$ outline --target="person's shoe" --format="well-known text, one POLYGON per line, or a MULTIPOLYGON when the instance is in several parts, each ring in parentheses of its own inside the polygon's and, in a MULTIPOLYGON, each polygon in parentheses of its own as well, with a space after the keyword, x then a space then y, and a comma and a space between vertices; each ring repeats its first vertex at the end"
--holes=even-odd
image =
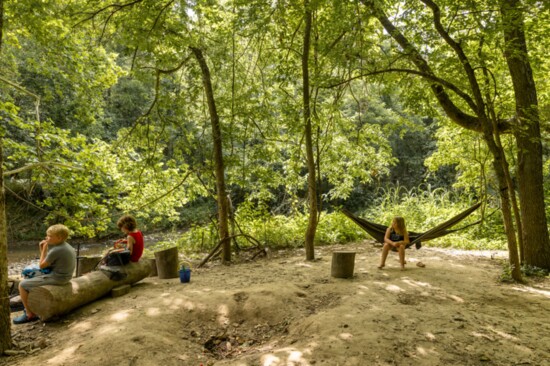
POLYGON ((24 310, 22 315, 19 316, 13 319, 13 323, 16 324, 22 324, 30 322, 36 321, 40 318, 37 316, 36 315, 31 318, 27 316, 26 310, 24 310))

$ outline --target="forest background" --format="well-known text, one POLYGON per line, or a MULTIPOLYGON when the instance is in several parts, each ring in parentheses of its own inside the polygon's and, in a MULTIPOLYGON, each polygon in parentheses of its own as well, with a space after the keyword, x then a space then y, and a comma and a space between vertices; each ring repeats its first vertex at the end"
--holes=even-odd
POLYGON ((257 243, 270 248, 305 246, 307 259, 314 259, 314 245, 353 242, 367 235, 337 209, 343 207, 386 225, 395 214, 405 216, 410 230, 425 231, 481 199, 484 205, 468 222, 482 219, 482 223, 434 243, 472 249, 508 249, 510 253, 509 276, 521 280, 520 267, 550 269, 548 225, 550 190, 548 148, 550 107, 548 83, 543 82, 550 71, 549 4, 542 1, 355 1, 176 1, 130 0, 126 2, 50 0, 0 0, 1 19, 0 70, 1 166, 3 183, 0 258, 4 294, 7 243, 40 238, 48 225, 61 222, 70 227, 74 237, 102 238, 116 232, 115 221, 123 212, 135 215, 143 231, 184 229, 176 244, 183 251, 205 253, 220 244, 223 262, 230 261, 233 250, 257 243))

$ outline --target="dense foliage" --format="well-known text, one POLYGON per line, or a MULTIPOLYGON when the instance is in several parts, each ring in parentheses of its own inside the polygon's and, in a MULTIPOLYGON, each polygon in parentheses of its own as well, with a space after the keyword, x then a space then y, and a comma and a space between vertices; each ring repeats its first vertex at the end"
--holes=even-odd
MULTIPOLYGON (((109 234, 118 215, 126 211, 135 214, 144 229, 191 227, 181 240, 187 248, 211 248, 218 239, 215 228, 215 178, 213 174, 212 137, 198 66, 192 59, 189 47, 202 47, 210 64, 218 111, 221 116, 226 180, 240 230, 269 246, 301 245, 306 223, 307 190, 302 119, 300 48, 304 3, 299 1, 199 1, 193 2, 141 0, 117 6, 109 1, 86 2, 53 1, 16 1, 7 6, 0 76, 11 83, 0 82, 0 101, 8 201, 13 211, 25 204, 43 215, 43 225, 63 221, 79 236, 97 236, 109 234)), ((313 2, 314 18, 312 70, 313 126, 321 215, 316 239, 318 243, 344 242, 366 237, 334 209, 341 205, 386 224, 394 214, 402 213, 416 230, 422 230, 456 213, 478 198, 488 199, 488 213, 498 206, 496 181, 491 166, 492 159, 482 138, 449 122, 425 88, 427 84, 411 73, 379 72, 386 68, 409 68, 392 39, 377 25, 362 2, 321 1, 313 2)), ((490 9, 493 2, 465 3, 461 9, 454 2, 442 1, 442 5, 453 9, 455 32, 468 52, 476 55, 478 64, 489 65, 493 82, 488 86, 502 115, 513 110, 513 98, 504 60, 497 55, 502 46, 497 17, 490 9)), ((411 39, 423 45, 423 51, 450 82, 467 89, 455 59, 432 28, 429 14, 421 3, 387 2, 387 10, 397 13, 395 20, 411 39)), ((544 51, 547 12, 542 3, 532 2, 527 18, 529 42, 536 80, 541 81, 550 65, 544 51)), ((477 229, 469 229, 477 240, 455 237, 440 243, 476 247, 504 247, 502 223, 497 213, 477 229)), ((538 83, 545 147, 548 142, 548 91, 545 83, 538 83)), ((514 172, 515 145, 511 136, 502 137, 514 172)), ((8 212, 10 227, 18 228, 15 216, 8 212)), ((12 240, 18 239, 18 230, 9 231, 12 240)))

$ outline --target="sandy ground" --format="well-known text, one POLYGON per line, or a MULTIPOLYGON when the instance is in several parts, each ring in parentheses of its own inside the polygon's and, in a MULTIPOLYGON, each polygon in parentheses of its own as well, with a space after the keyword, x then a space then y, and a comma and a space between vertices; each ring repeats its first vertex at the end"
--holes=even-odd
POLYGON ((226 266, 212 263, 201 269, 193 269, 190 284, 181 284, 178 279, 161 279, 150 277, 133 286, 130 293, 118 298, 105 298, 78 309, 56 321, 45 323, 38 322, 11 327, 14 342, 24 354, 0 358, 0 365, 197 365, 260 365, 264 366, 301 365, 550 365, 550 278, 530 280, 528 285, 499 283, 500 261, 489 253, 458 252, 425 248, 407 251, 407 270, 400 271, 396 253, 391 253, 385 270, 377 270, 380 248, 366 242, 344 247, 316 247, 317 261, 307 262, 303 250, 272 253, 267 257, 226 266), (332 251, 340 249, 357 251, 353 279, 335 279, 330 276, 332 251), (426 263, 425 269, 415 265, 418 261, 426 263))

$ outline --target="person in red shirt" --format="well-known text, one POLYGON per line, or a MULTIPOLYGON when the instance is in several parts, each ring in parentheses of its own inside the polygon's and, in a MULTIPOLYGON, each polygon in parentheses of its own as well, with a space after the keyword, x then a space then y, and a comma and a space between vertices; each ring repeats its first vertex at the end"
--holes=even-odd
POLYGON ((127 248, 130 252, 130 262, 138 262, 143 253, 144 247, 143 233, 137 228, 137 223, 134 217, 130 215, 123 215, 117 222, 117 227, 128 236, 124 239, 121 239, 115 242, 115 248, 127 248))

